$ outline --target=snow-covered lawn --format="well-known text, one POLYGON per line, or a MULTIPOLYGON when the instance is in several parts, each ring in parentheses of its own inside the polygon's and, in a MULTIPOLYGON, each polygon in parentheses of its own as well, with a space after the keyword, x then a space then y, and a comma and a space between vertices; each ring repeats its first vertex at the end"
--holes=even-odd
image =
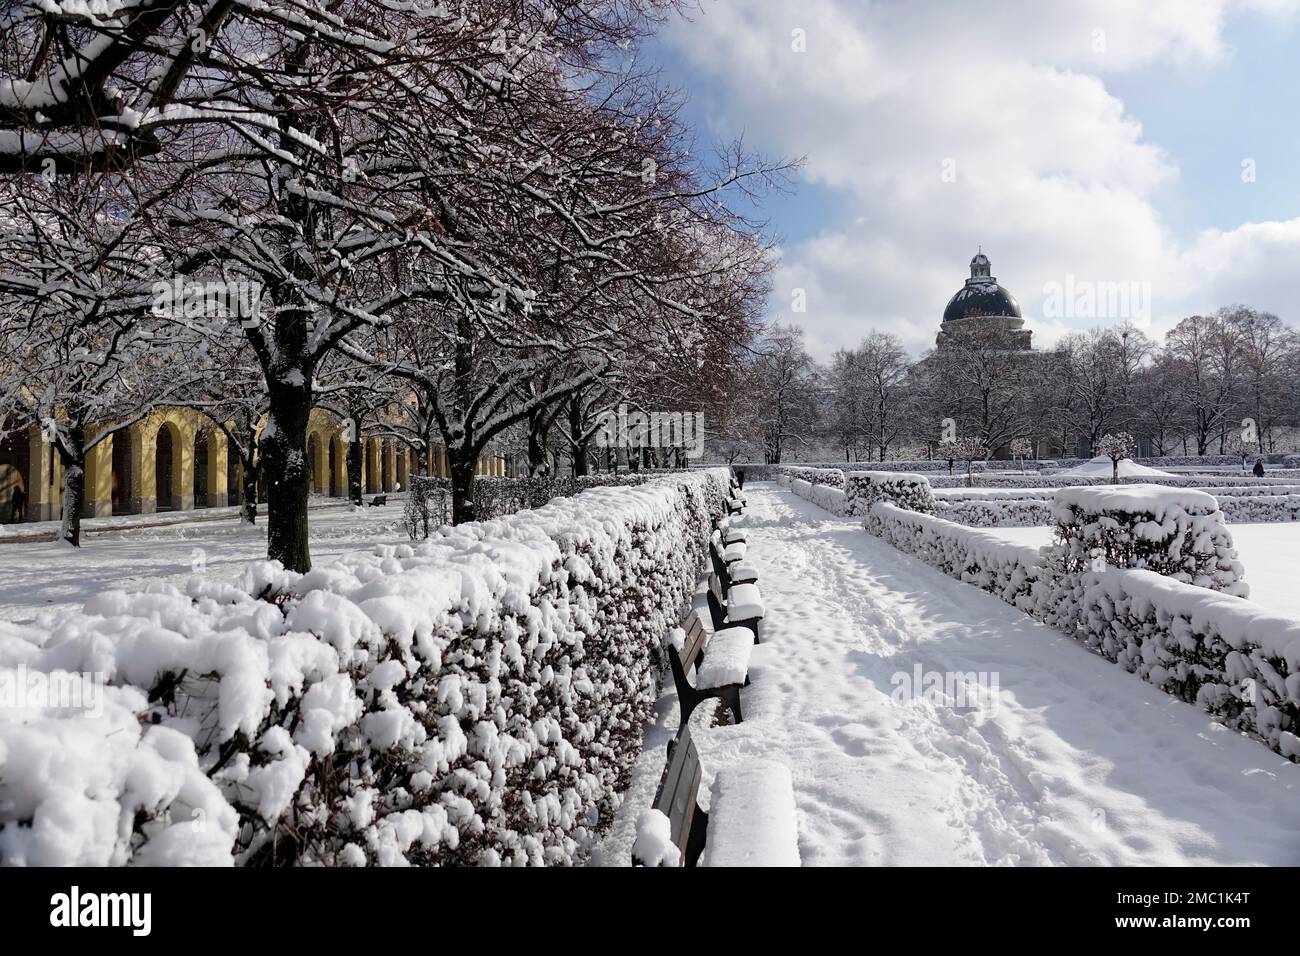
MULTIPOLYGON (((32 620, 39 612, 80 606, 91 593, 114 588, 138 589, 153 581, 181 582, 201 566, 203 573, 221 580, 235 580, 246 561, 266 557, 266 528, 263 517, 253 528, 240 525, 233 509, 226 518, 84 535, 81 549, 73 549, 56 542, 26 543, 0 542, 0 618, 18 621, 32 620)), ((315 509, 309 514, 313 562, 322 566, 343 553, 375 544, 410 540, 401 529, 402 499, 390 494, 388 505, 354 512, 349 506, 315 509)), ((193 512, 195 517, 207 519, 205 512, 193 512)))
MULTIPOLYGON (((855 520, 838 518, 770 484, 748 490, 749 562, 756 566, 767 609, 762 645, 754 649, 750 686, 743 690, 744 724, 707 728, 710 707, 697 709, 693 729, 705 774, 702 799, 717 767, 761 758, 781 761, 793 770, 802 861, 806 864, 1066 864, 1145 865, 1300 863, 1300 846, 1290 837, 1300 825, 1300 767, 1234 733, 987 594, 943 575, 866 534, 855 520), (924 674, 984 673, 997 679, 1000 694, 964 708, 895 693, 897 675, 913 675, 918 665, 924 674)), ((678 714, 670 679, 630 791, 598 860, 626 866, 637 814, 651 803, 678 714)))
MULTIPOLYGON (((1254 524, 1229 524, 1229 528, 1245 569, 1245 580, 1250 586, 1250 599, 1276 612, 1300 618, 1300 589, 1296 585, 1296 569, 1300 567, 1300 523, 1279 522, 1254 524)), ((1037 547, 1052 542, 1051 528, 1045 527, 993 528, 986 529, 1011 542, 1037 547)))

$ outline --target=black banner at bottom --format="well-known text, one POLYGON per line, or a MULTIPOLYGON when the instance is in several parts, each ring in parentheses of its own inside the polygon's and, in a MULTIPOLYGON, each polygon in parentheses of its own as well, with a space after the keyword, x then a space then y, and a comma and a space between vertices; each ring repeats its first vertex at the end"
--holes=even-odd
POLYGON ((299 944, 317 940, 335 947, 353 941, 388 946, 406 941, 431 944, 484 933, 521 934, 535 943, 597 941, 643 941, 658 928, 674 935, 689 927, 712 939, 720 933, 772 938, 773 931, 795 932, 804 941, 846 933, 932 943, 958 932, 1011 939, 1050 930, 1069 940, 1099 936, 1183 940, 1192 934, 1229 945, 1261 930, 1270 934, 1283 930, 1294 871, 1271 869, 1055 869, 693 870, 603 870, 587 869, 510 874, 491 870, 0 870, 0 921, 16 937, 78 935, 83 943, 93 935, 128 947, 203 943, 265 945, 279 940, 299 944))

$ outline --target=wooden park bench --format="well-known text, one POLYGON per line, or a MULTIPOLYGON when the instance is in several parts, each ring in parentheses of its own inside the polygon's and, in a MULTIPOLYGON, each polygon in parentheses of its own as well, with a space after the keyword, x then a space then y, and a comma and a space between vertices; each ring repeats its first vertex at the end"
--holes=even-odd
POLYGON ((720 536, 716 532, 710 543, 710 558, 714 574, 719 578, 724 601, 734 584, 754 584, 757 580, 757 573, 755 569, 743 563, 744 552, 736 549, 736 541, 729 545, 724 545, 720 536))
MULTIPOLYGON (((698 753, 687 727, 683 724, 676 739, 669 744, 667 766, 651 812, 667 819, 667 834, 680 853, 674 857, 680 866, 800 866, 796 812, 791 775, 783 764, 758 759, 718 769, 713 778, 709 811, 702 810, 697 802, 703 775, 698 753)), ((639 831, 632 858, 634 867, 651 862, 638 855, 638 851, 663 854, 663 846, 646 847, 639 831)))
POLYGON ((730 708, 735 723, 742 722, 740 688, 748 684, 748 666, 754 644, 753 635, 748 629, 735 627, 716 630, 710 638, 698 611, 692 611, 683 628, 685 637, 680 648, 670 641, 667 653, 680 705, 679 727, 685 728, 694 709, 704 700, 715 698, 722 700, 730 708), (695 674, 695 685, 691 684, 688 676, 693 667, 695 674))
POLYGON ((376 495, 369 504, 370 507, 381 506, 386 506, 386 495, 376 495))
POLYGON ((733 583, 724 595, 721 578, 716 574, 710 574, 707 600, 714 631, 742 627, 752 631, 754 643, 760 643, 759 625, 765 614, 760 591, 755 583, 733 583))

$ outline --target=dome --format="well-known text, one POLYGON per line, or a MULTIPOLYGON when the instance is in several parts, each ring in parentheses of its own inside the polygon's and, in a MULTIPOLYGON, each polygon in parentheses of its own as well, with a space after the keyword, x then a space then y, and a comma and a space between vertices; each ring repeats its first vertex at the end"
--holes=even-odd
POLYGON ((1030 350, 1032 332, 1023 328, 1024 322, 1018 302, 1010 292, 998 284, 996 278, 992 276, 990 259, 980 251, 970 262, 970 276, 962 287, 949 301, 944 311, 940 331, 936 339, 936 345, 942 348, 970 335, 989 336, 1013 350, 1030 350))
POLYGON ((991 273, 990 259, 981 252, 970 261, 971 276, 964 285, 950 300, 943 314, 943 322, 972 318, 999 316, 1021 318, 1021 312, 1018 303, 1009 291, 999 285, 991 273))

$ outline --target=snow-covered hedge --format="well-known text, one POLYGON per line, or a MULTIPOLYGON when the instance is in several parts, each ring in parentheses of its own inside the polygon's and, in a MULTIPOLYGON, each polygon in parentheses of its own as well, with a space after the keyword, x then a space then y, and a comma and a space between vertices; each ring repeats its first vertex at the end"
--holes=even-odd
POLYGON ((1095 570, 1098 558, 1111 567, 1144 569, 1201 587, 1246 597, 1249 589, 1243 580, 1243 568, 1215 498, 1203 492, 1149 485, 1060 489, 1054 497, 1055 544, 1050 559, 1054 572, 1067 580, 1087 570, 1095 570))
POLYGON ((836 515, 842 516, 846 514, 846 495, 844 490, 831 486, 819 484, 813 484, 801 479, 794 479, 791 483, 791 489, 797 495, 836 515))
POLYGON ((1004 499, 974 498, 944 498, 936 496, 934 512, 937 516, 971 527, 1023 527, 1044 526, 1052 523, 1053 507, 1051 499, 1043 497, 1038 498, 1020 497, 1004 499))
POLYGON ((1256 735, 1288 758, 1300 757, 1300 621, 1276 615, 1247 600, 1193 586, 1148 571, 1112 570, 1089 576, 1076 625, 1079 638, 1091 648, 1165 691, 1220 717, 1227 727, 1256 735))
POLYGON ((951 576, 995 594, 1007 602, 1028 612, 1033 610, 1032 590, 1042 571, 1043 560, 1038 549, 1009 543, 995 534, 962 526, 942 518, 905 509, 889 502, 879 501, 871 506, 864 522, 869 532, 951 576))
POLYGON ((858 471, 847 474, 845 487, 847 515, 866 516, 875 502, 886 501, 917 512, 928 513, 933 510, 934 500, 929 479, 924 475, 899 472, 873 471, 858 471))
MULTIPOLYGON (((1071 487, 1086 487, 1111 484, 1110 476, 1014 475, 975 474, 971 481, 971 489, 1029 489, 1071 487)), ((1292 481, 1284 478, 1259 478, 1216 474, 1205 475, 1135 476, 1120 478, 1120 484, 1154 484, 1170 487, 1200 488, 1210 485, 1220 488, 1260 488, 1292 485, 1292 481)), ((954 489, 967 487, 966 476, 930 476, 931 484, 937 489, 954 489)))
POLYGON ((1226 520, 1233 523, 1256 523, 1300 521, 1300 495, 1293 494, 1272 496, 1271 495, 1218 496, 1219 507, 1226 520))
POLYGON ((662 635, 678 620, 705 560, 711 516, 719 513, 728 475, 723 469, 658 479, 637 487, 594 489, 509 518, 440 529, 418 545, 380 546, 300 576, 263 561, 249 565, 236 585, 192 577, 184 590, 158 583, 142 593, 103 592, 76 611, 37 627, 0 623, 0 676, 9 681, 35 673, 102 673, 108 684, 97 712, 0 708, 0 864, 438 864, 569 863, 583 859, 595 834, 609 821, 640 748, 641 730, 656 698, 662 635))
POLYGON ((838 469, 791 465, 778 466, 780 474, 785 476, 788 481, 802 480, 812 484, 821 484, 842 489, 845 485, 845 477, 844 472, 838 469))
MULTIPOLYGON (((986 590, 1025 612, 1056 627, 1168 693, 1198 705, 1235 730, 1253 734, 1290 759, 1300 761, 1300 621, 1275 615, 1248 600, 1147 570, 1111 568, 1093 572, 1091 563, 1071 573, 1062 573, 1057 551, 1077 556, 1095 539, 1085 524, 1071 520, 1064 529, 1071 539, 1040 551, 1007 543, 998 536, 885 503, 876 503, 864 523, 870 532, 951 576, 986 590)), ((1157 506, 1163 517, 1162 540, 1181 546, 1198 536, 1217 553, 1222 538, 1203 502, 1183 499, 1157 506), (1203 525, 1196 535, 1188 525, 1203 525)), ((1135 512, 1126 502, 1115 525, 1126 525, 1135 512)))
MULTIPOLYGON (((661 470, 653 472, 627 472, 580 476, 532 476, 511 478, 491 476, 477 476, 474 483, 474 520, 489 520, 506 516, 530 508, 539 508, 555 498, 571 496, 589 488, 636 486, 657 477, 686 473, 680 470, 661 470)), ((427 476, 412 476, 403 515, 404 527, 413 540, 424 539, 434 528, 451 521, 452 501, 450 479, 427 476)))

